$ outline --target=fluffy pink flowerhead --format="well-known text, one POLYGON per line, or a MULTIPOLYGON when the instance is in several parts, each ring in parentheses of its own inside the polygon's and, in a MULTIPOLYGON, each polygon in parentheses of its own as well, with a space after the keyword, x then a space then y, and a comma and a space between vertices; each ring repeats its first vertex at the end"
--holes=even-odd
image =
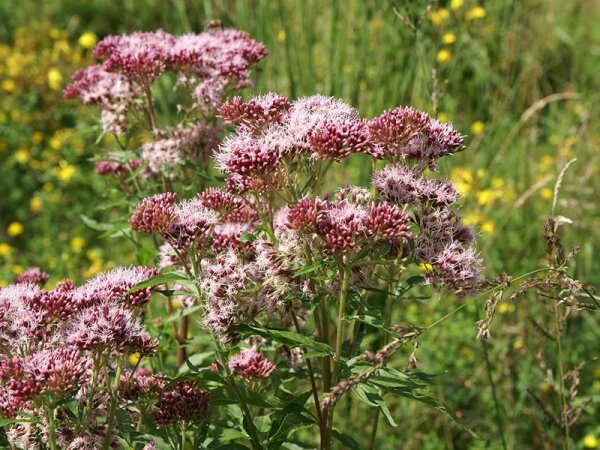
POLYGON ((422 176, 415 170, 399 164, 395 164, 387 166, 373 175, 373 184, 381 197, 386 201, 400 205, 415 205, 422 204, 436 206, 450 205, 458 199, 459 195, 457 191, 449 181, 443 180, 429 179, 422 176))
POLYGON ((200 198, 188 199, 177 204, 173 210, 173 219, 166 230, 162 234, 168 243, 175 248, 183 250, 201 247, 206 243, 213 226, 217 221, 217 217, 215 213, 205 207, 200 198))
POLYGON ((238 130, 237 134, 225 140, 215 158, 218 167, 221 172, 234 175, 257 177, 271 177, 281 159, 278 145, 273 145, 264 139, 254 136, 247 130, 238 130))
POLYGON ((83 104, 90 105, 101 105, 110 109, 114 110, 118 105, 131 99, 135 96, 135 91, 130 84, 126 77, 120 74, 106 71, 101 65, 94 65, 75 72, 72 78, 73 82, 67 86, 64 92, 65 98, 79 98, 83 104))
POLYGON ((159 398, 152 413, 155 421, 158 426, 166 426, 178 422, 186 422, 197 423, 205 420, 209 418, 210 394, 203 390, 196 388, 192 382, 178 382, 173 385, 165 389, 159 398))
POLYGON ((317 221, 318 213, 327 206, 327 203, 317 198, 305 197, 297 202, 296 204, 287 211, 286 224, 290 229, 298 231, 314 231, 317 221))
POLYGON ((359 152, 367 152, 370 144, 367 127, 365 122, 361 120, 333 121, 327 120, 312 132, 308 138, 312 151, 316 153, 320 159, 340 161, 354 153, 359 152))
POLYGON ((38 267, 32 267, 20 273, 15 279, 13 283, 31 283, 36 284, 42 286, 47 282, 49 278, 49 274, 43 271, 38 267))
POLYGON ((367 209, 359 205, 344 201, 334 203, 329 202, 326 208, 320 210, 317 218, 316 233, 323 239, 325 251, 332 253, 346 254, 352 250, 357 249, 362 238, 366 237, 364 222, 367 216, 367 209))
POLYGON ((262 379, 266 378, 275 370, 276 366, 269 360, 263 356, 261 354, 250 349, 243 349, 239 354, 232 357, 229 361, 228 365, 230 370, 234 373, 248 379, 262 379))
POLYGON ((371 237, 388 241, 396 240, 412 236, 408 230, 408 226, 410 219, 407 213, 397 206, 384 203, 374 206, 368 207, 368 213, 363 222, 367 237, 371 237))
POLYGON ((75 286, 70 280, 64 280, 51 290, 47 291, 41 291, 28 300, 28 306, 33 310, 39 312, 44 315, 45 321, 49 324, 55 321, 64 319, 76 312, 78 306, 74 298, 75 286))
POLYGON ((141 307, 147 304, 150 299, 151 293, 151 287, 144 288, 130 293, 126 293, 137 284, 147 280, 158 274, 158 270, 154 268, 149 268, 141 266, 136 266, 128 268, 119 267, 108 272, 102 273, 91 279, 85 284, 79 287, 73 295, 80 308, 91 305, 108 301, 117 301, 131 308, 141 307))
POLYGON ((161 30, 151 32, 136 32, 128 35, 110 36, 101 40, 94 50, 93 55, 104 61, 103 68, 108 71, 120 73, 131 79, 135 80, 141 84, 148 84, 165 71, 170 58, 170 51, 175 43, 175 39, 172 35, 161 30))
POLYGON ((283 115, 285 115, 291 106, 287 98, 273 93, 269 93, 264 95, 253 98, 246 102, 239 96, 234 97, 225 102, 219 109, 222 118, 226 121, 231 123, 242 124, 256 131, 260 130, 269 124, 279 121, 283 115))
POLYGON ((443 124, 426 114, 411 107, 399 107, 383 113, 369 122, 369 131, 379 157, 394 160, 399 157, 423 161, 432 164, 438 158, 460 151, 464 150, 463 137, 449 125, 443 124))
POLYGON ((23 357, 14 357, 10 360, 5 360, 0 371, 0 378, 4 378, 9 392, 14 396, 24 401, 28 401, 37 396, 49 393, 56 394, 68 394, 77 389, 82 381, 86 371, 86 361, 77 350, 70 348, 60 348, 52 350, 45 350, 23 357))
POLYGON ((153 354, 157 346, 156 340, 152 339, 130 310, 114 302, 103 302, 86 309, 73 318, 70 323, 65 326, 63 338, 67 344, 83 351, 88 351, 99 354, 109 354, 113 352, 139 353, 143 355, 153 354))
POLYGON ((171 223, 174 217, 174 208, 177 198, 176 193, 168 192, 146 198, 139 203, 133 213, 129 222, 133 230, 148 234, 160 233, 166 230, 171 223))

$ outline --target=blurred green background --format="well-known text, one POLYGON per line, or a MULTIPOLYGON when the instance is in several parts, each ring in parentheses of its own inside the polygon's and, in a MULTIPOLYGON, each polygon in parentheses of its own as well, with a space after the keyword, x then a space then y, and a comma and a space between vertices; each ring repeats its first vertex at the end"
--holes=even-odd
MULTIPOLYGON (((523 273, 544 263, 543 222, 551 212, 554 182, 567 161, 578 158, 565 175, 555 212, 572 221, 561 229, 566 247, 580 246, 572 272, 585 283, 600 285, 598 242, 600 235, 600 75, 600 4, 597 0, 389 1, 359 0, 240 0, 236 1, 160 0, 45 0, 3 0, 0 4, 0 278, 4 284, 29 265, 38 265, 52 274, 52 279, 89 277, 108 267, 136 262, 132 249, 85 226, 79 215, 107 221, 117 213, 103 205, 115 197, 114 186, 94 175, 91 158, 99 147, 114 145, 109 139, 98 140, 98 112, 62 98, 62 91, 74 70, 92 64, 91 49, 105 35, 160 28, 175 34, 202 30, 211 19, 247 31, 252 37, 265 43, 270 53, 254 74, 255 86, 244 95, 274 91, 294 97, 320 93, 344 98, 369 118, 397 105, 412 105, 450 123, 467 135, 468 150, 442 163, 440 173, 453 179, 462 193, 462 215, 480 234, 479 245, 490 275, 523 273)), ((417 405, 397 403, 393 410, 401 427, 380 432, 389 434, 388 448, 500 448, 487 376, 481 364, 482 346, 473 340, 481 306, 474 302, 426 338, 419 355, 422 370, 439 373, 439 393, 484 439, 468 441, 443 418, 417 405)), ((537 434, 545 427, 543 416, 526 392, 527 386, 554 403, 553 390, 534 355, 548 346, 527 326, 527 318, 543 314, 543 307, 532 302, 501 303, 489 350, 500 395, 509 448, 550 448, 537 434)), ((600 399, 600 364, 597 360, 598 319, 575 316, 565 331, 572 363, 585 362, 580 392, 600 399)), ((427 324, 455 308, 457 299, 437 298, 424 304, 406 304, 398 319, 427 324)), ((593 401, 573 432, 578 448, 597 448, 600 437, 599 410, 593 401)), ((336 175, 340 183, 367 183, 370 174, 360 158, 348 160, 336 175)))

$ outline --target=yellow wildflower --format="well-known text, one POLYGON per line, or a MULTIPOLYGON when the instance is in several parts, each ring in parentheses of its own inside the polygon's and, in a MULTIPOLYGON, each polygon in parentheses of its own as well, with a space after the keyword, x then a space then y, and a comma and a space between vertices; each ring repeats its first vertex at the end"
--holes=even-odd
POLYGON ((443 112, 441 112, 437 115, 437 119, 441 122, 446 123, 450 121, 450 117, 447 113, 443 112))
POLYGON ((433 25, 437 27, 438 27, 444 23, 449 17, 449 13, 447 9, 445 8, 438 8, 438 9, 430 12, 429 14, 429 18, 433 25))
POLYGON ((476 193, 477 200, 479 205, 484 206, 485 206, 489 205, 493 203, 495 199, 495 196, 493 191, 488 189, 484 189, 476 193))
POLYGON ((17 236, 23 233, 24 229, 23 225, 19 222, 14 222, 10 223, 7 229, 7 234, 12 237, 17 236))
POLYGON ((29 151, 25 149, 20 149, 15 152, 14 156, 16 160, 17 161, 22 164, 24 164, 30 160, 31 155, 29 151))
POLYGON ((598 442, 597 438, 593 435, 589 434, 584 437, 583 442, 583 447, 587 449, 594 449, 598 447, 598 442))
POLYGON ((280 30, 277 35, 277 39, 280 43, 284 43, 286 40, 286 36, 287 36, 285 31, 284 30, 280 30))
POLYGON ((464 17, 468 20, 476 20, 483 19, 486 15, 486 11, 483 7, 479 6, 475 6, 468 11, 464 17))
POLYGON ((67 163, 68 164, 62 164, 57 168, 55 168, 55 175, 62 181, 66 183, 68 183, 75 174, 76 170, 75 166, 71 165, 67 163))
POLYGON ((469 214, 464 217, 463 222, 466 226, 473 226, 479 224, 481 221, 481 216, 477 214, 469 214))
POLYGON ((8 284, 8 282, 4 280, 0 280, 0 287, 6 287, 8 284))
POLYGON ((493 178, 491 184, 494 189, 498 189, 498 190, 503 188, 505 183, 503 179, 498 177, 494 177, 496 178, 493 178))
POLYGON ((14 81, 10 79, 7 79, 2 82, 1 86, 2 90, 6 92, 7 93, 13 93, 16 89, 16 85, 14 81))
POLYGON ((44 133, 40 131, 37 131, 33 133, 32 138, 32 143, 35 144, 39 144, 42 142, 43 142, 44 137, 44 133))
POLYGON ((441 64, 444 64, 450 61, 452 57, 452 52, 448 49, 442 49, 438 51, 436 58, 437 62, 441 64))
POLYGON ((477 121, 473 122, 470 128, 471 133, 474 135, 479 135, 483 133, 485 128, 485 124, 481 121, 477 121))
POLYGON ((592 373, 595 378, 600 378, 600 367, 598 367, 592 372, 594 373, 592 373))
POLYGON ((522 339, 518 339, 513 342, 513 349, 518 351, 524 348, 524 343, 522 339))
POLYGON ((18 275, 23 272, 24 268, 20 265, 16 264, 17 265, 13 265, 11 269, 14 275, 18 275))
POLYGON ((80 36, 78 40, 78 44, 82 47, 86 49, 90 49, 94 47, 96 45, 97 41, 97 37, 95 33, 91 32, 85 32, 80 36))
POLYGON ((450 8, 455 11, 459 9, 463 6, 464 2, 464 0, 451 0, 450 3, 450 8))
POLYGON ((75 253, 80 253, 85 245, 86 241, 81 237, 79 236, 75 236, 71 239, 70 243, 71 247, 75 253))
POLYGON ((516 308, 514 304, 506 302, 503 302, 498 305, 498 309, 497 310, 499 314, 503 314, 510 313, 514 312, 516 308))
POLYGON ((57 91, 61 89, 63 80, 63 77, 59 70, 55 68, 50 68, 47 75, 48 85, 52 90, 57 91))
POLYGON ((36 214, 41 212, 43 208, 43 203, 42 199, 38 196, 35 196, 30 199, 30 211, 36 214))
POLYGON ((0 257, 4 257, 9 256, 12 254, 12 248, 9 244, 5 243, 0 243, 0 257))
POLYGON ((481 229, 482 233, 489 234, 490 234, 494 233, 495 229, 495 223, 490 220, 486 220, 488 221, 484 221, 481 225, 481 229))
POLYGON ((54 190, 54 186, 52 183, 48 182, 47 182, 42 185, 42 190, 45 192, 51 192, 54 190))
POLYGON ((545 199, 551 199, 553 196, 553 190, 549 188, 543 188, 540 192, 540 196, 545 199))
POLYGON ((442 42, 445 44, 449 45, 455 43, 457 38, 455 34, 451 32, 446 32, 442 37, 442 42))

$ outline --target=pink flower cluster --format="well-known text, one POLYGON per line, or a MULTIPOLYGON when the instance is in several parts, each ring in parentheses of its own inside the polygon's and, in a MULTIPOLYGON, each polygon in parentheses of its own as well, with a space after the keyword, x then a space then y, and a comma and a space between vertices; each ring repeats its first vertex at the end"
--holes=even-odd
POLYGON ((158 426, 165 426, 179 422, 188 422, 195 423, 204 421, 209 418, 210 393, 195 387, 193 383, 189 382, 177 382, 171 386, 166 388, 161 394, 152 413, 155 421, 158 426))
POLYGON ((435 159, 464 150, 463 137, 449 125, 441 123, 428 115, 411 107, 399 107, 388 111, 370 121, 368 125, 370 135, 375 149, 373 154, 379 158, 391 160, 406 159, 413 159, 427 163, 435 168, 435 159))
POLYGON ((297 231, 314 233, 322 239, 324 247, 330 253, 348 254, 352 250, 358 250, 378 242, 387 242, 392 243, 412 236, 408 230, 409 218, 408 214, 397 206, 389 204, 367 206, 345 200, 333 201, 306 198, 301 200, 293 207, 289 209, 287 217, 287 226, 297 231))
POLYGON ((145 94, 157 77, 168 71, 174 72, 182 85, 191 86, 197 106, 206 109, 217 108, 222 102, 224 97, 230 90, 246 88, 251 84, 249 76, 250 67, 266 56, 267 52, 264 46, 250 38, 246 33, 231 29, 222 29, 196 34, 188 34, 176 37, 161 30, 150 32, 136 32, 128 35, 110 36, 100 40, 93 53, 102 63, 76 72, 73 77, 73 82, 65 89, 66 98, 80 98, 83 103, 100 105, 103 110, 103 124, 106 131, 122 134, 127 130, 127 112, 137 107, 136 99, 145 94))
POLYGON ((256 351, 249 349, 242 349, 240 353, 230 358, 228 365, 233 374, 237 374, 248 379, 261 379, 266 378, 276 369, 276 365, 256 351))
POLYGON ((275 94, 267 94, 244 102, 238 97, 229 100, 220 108, 221 116, 227 121, 238 124, 237 133, 223 142, 215 159, 220 170, 231 176, 230 186, 234 191, 254 190, 259 186, 277 187, 277 179, 286 177, 280 166, 304 155, 315 160, 340 161, 355 153, 366 153, 378 159, 387 159, 392 161, 415 160, 422 165, 434 167, 437 159, 464 149, 462 136, 450 126, 441 123, 422 112, 409 108, 396 108, 370 120, 361 119, 352 107, 338 100, 317 95, 292 102, 275 94))
POLYGON ((49 278, 49 274, 48 274, 37 267, 32 267, 20 273, 14 280, 14 283, 30 283, 37 284, 41 286, 47 282, 49 278))
POLYGON ((78 287, 68 280, 47 291, 29 281, 24 280, 0 289, 0 398, 0 416, 12 416, 17 411, 33 408, 49 395, 54 401, 73 394, 90 382, 90 370, 92 362, 98 358, 108 360, 117 353, 126 354, 132 353, 151 354, 158 344, 144 329, 139 319, 141 308, 149 301, 150 289, 146 288, 129 294, 129 289, 157 273, 155 269, 133 267, 121 268, 102 274, 78 287))

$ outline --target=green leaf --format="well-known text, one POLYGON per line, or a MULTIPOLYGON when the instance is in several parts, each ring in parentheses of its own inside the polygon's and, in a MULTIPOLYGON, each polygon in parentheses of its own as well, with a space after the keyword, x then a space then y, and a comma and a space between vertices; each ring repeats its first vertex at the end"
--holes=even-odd
POLYGON ((321 267, 323 263, 319 262, 317 262, 312 264, 305 266, 294 273, 293 277, 298 277, 314 271, 321 267))
POLYGON ((213 350, 208 352, 196 353, 185 359, 186 364, 181 366, 179 369, 179 373, 184 373, 190 371, 195 372, 199 372, 204 368, 198 367, 204 363, 209 360, 214 359, 214 354, 213 350))
POLYGON ((341 443, 344 445, 344 448, 348 448, 354 450, 362 450, 362 446, 351 436, 345 433, 340 432, 334 429, 332 432, 333 437, 337 439, 341 443))
MULTIPOLYGON (((290 435, 302 428, 313 426, 315 423, 314 419, 301 414, 293 413, 295 414, 289 414, 284 417, 274 434, 270 437, 269 444, 269 448, 277 449, 283 441, 287 440, 290 435)), ((273 432, 272 428, 271 432, 273 432)))
POLYGON ((368 383, 383 390, 409 399, 418 401, 432 407, 446 415, 473 437, 478 437, 476 433, 469 427, 458 419, 454 413, 449 408, 449 407, 430 394, 422 391, 430 384, 425 380, 423 376, 411 377, 406 374, 388 369, 382 369, 380 374, 371 378, 368 383), (402 373, 403 377, 397 376, 402 373))
POLYGON ((106 223, 101 223, 82 214, 79 215, 81 219, 85 225, 93 230, 98 231, 114 231, 119 228, 112 224, 106 223))
POLYGON ((298 333, 283 329, 270 328, 253 325, 242 324, 231 327, 229 331, 241 333, 246 336, 251 335, 257 335, 268 338, 285 345, 292 347, 311 348, 323 354, 321 356, 333 354, 333 350, 327 344, 319 342, 307 336, 302 335, 298 333))
POLYGON ((411 277, 399 284, 395 294, 398 297, 402 297, 405 293, 409 291, 416 286, 424 284, 426 280, 423 276, 417 275, 411 277))
POLYGON ((187 277, 181 274, 174 272, 169 273, 157 275, 137 284, 127 291, 125 294, 127 294, 149 287, 171 282, 177 282, 188 281, 187 277))
POLYGON ((378 407, 384 415, 390 426, 394 427, 398 426, 393 419, 389 410, 384 400, 381 396, 376 388, 368 383, 362 383, 357 385, 353 390, 360 400, 369 405, 374 407, 378 407))

